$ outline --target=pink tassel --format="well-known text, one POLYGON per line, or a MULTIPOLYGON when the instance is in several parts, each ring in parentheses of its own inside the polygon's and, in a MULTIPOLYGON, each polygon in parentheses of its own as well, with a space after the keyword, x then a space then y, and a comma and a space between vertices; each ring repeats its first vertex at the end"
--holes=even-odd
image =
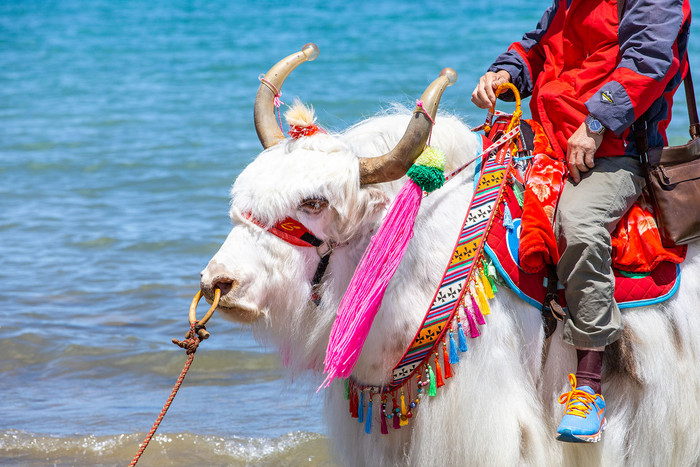
POLYGON ((359 357, 372 323, 381 304, 384 293, 388 284, 399 265, 413 233, 413 227, 421 201, 423 191, 416 183, 409 179, 404 185, 391 206, 379 230, 372 238, 353 276, 339 307, 332 329, 324 363, 326 378, 319 388, 328 387, 334 378, 350 376, 359 357))
POLYGON ((400 412, 396 412, 397 405, 395 396, 393 396, 393 416, 392 414, 393 422, 393 428, 398 430, 399 428, 400 430, 400 412))
MULTIPOLYGON (((470 333, 470 337, 473 338, 479 337, 480 334, 477 323, 474 316, 476 314, 467 307, 463 308, 469 324, 470 333)), ((472 296, 472 308, 476 308, 476 304, 472 296)))
POLYGON ((473 296, 470 293, 471 300, 472 302, 474 315, 478 324, 482 325, 486 325, 485 320, 473 296))

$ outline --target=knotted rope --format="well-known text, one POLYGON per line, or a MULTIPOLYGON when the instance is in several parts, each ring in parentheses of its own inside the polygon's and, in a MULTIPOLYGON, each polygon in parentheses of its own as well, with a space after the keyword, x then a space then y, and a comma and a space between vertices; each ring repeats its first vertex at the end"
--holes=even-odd
POLYGON ((204 325, 208 320, 217 308, 220 296, 220 289, 215 289, 215 296, 212 305, 210 309, 201 321, 196 320, 195 313, 196 307, 202 295, 201 290, 196 294, 194 299, 190 308, 190 328, 183 341, 173 338, 172 342, 185 350, 188 357, 180 374, 170 394, 147 436, 141 444, 136 454, 129 465, 129 467, 135 466, 151 440, 173 401, 192 363, 196 351, 201 341, 209 337, 209 333, 205 329, 204 325))

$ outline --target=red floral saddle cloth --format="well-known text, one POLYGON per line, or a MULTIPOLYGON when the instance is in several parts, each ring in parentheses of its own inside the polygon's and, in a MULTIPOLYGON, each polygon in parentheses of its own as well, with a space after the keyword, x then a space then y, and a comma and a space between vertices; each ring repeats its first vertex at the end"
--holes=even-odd
MULTIPOLYGON (((547 267, 533 273, 526 272, 520 267, 519 260, 520 235, 522 230, 522 210, 519 205, 511 187, 504 189, 506 202, 510 211, 512 225, 505 227, 503 222, 494 222, 488 235, 485 250, 504 282, 519 296, 529 304, 541 309, 547 292, 547 267)), ((614 297, 620 308, 624 308, 648 305, 661 302, 669 298, 677 291, 680 281, 680 269, 678 265, 669 261, 662 261, 649 272, 635 273, 623 271, 614 267, 615 283, 614 297)), ((558 286, 559 304, 565 306, 566 302, 561 284, 558 286)))
MULTIPOLYGON (((506 187, 488 235, 485 250, 502 278, 511 289, 525 301, 540 309, 547 293, 548 264, 556 264, 558 254, 552 226, 557 201, 566 177, 564 162, 556 157, 541 128, 535 121, 527 120, 521 127, 522 138, 518 148, 521 158, 515 158, 520 167, 512 171, 511 179, 506 187), (529 133, 530 141, 526 141, 529 133)), ((612 235, 615 299, 620 308, 648 305, 665 301, 677 291, 680 281, 680 269, 678 265, 685 257, 686 247, 663 248, 653 215, 642 198, 621 220, 612 235)), ((565 306, 563 287, 558 284, 559 305, 565 306)))

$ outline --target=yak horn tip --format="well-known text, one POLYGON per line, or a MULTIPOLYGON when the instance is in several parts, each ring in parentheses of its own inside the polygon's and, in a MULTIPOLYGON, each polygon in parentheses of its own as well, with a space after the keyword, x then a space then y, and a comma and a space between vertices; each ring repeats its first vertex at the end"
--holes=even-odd
POLYGON ((319 53, 319 49, 317 45, 313 43, 308 43, 302 47, 302 51, 306 58, 306 61, 312 61, 316 59, 318 57, 319 53))
POLYGON ((455 70, 449 67, 446 67, 441 71, 439 76, 446 76, 448 80, 448 82, 447 86, 450 86, 454 84, 457 80, 458 75, 457 74, 455 70))

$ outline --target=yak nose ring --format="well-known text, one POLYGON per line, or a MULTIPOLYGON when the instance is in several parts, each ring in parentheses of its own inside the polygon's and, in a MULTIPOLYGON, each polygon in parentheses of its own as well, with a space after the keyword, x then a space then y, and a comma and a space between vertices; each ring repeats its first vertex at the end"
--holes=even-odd
MULTIPOLYGON (((198 328, 202 329, 211 317, 218 306, 221 294, 221 290, 217 287, 215 290, 214 297, 210 308, 201 320, 197 320, 196 315, 196 308, 203 295, 201 290, 197 292, 192 301, 189 311, 189 319, 190 325, 194 325, 198 328)), ((209 334, 205 331, 202 332, 206 334, 205 338, 200 333, 200 337, 205 339, 209 334)))

